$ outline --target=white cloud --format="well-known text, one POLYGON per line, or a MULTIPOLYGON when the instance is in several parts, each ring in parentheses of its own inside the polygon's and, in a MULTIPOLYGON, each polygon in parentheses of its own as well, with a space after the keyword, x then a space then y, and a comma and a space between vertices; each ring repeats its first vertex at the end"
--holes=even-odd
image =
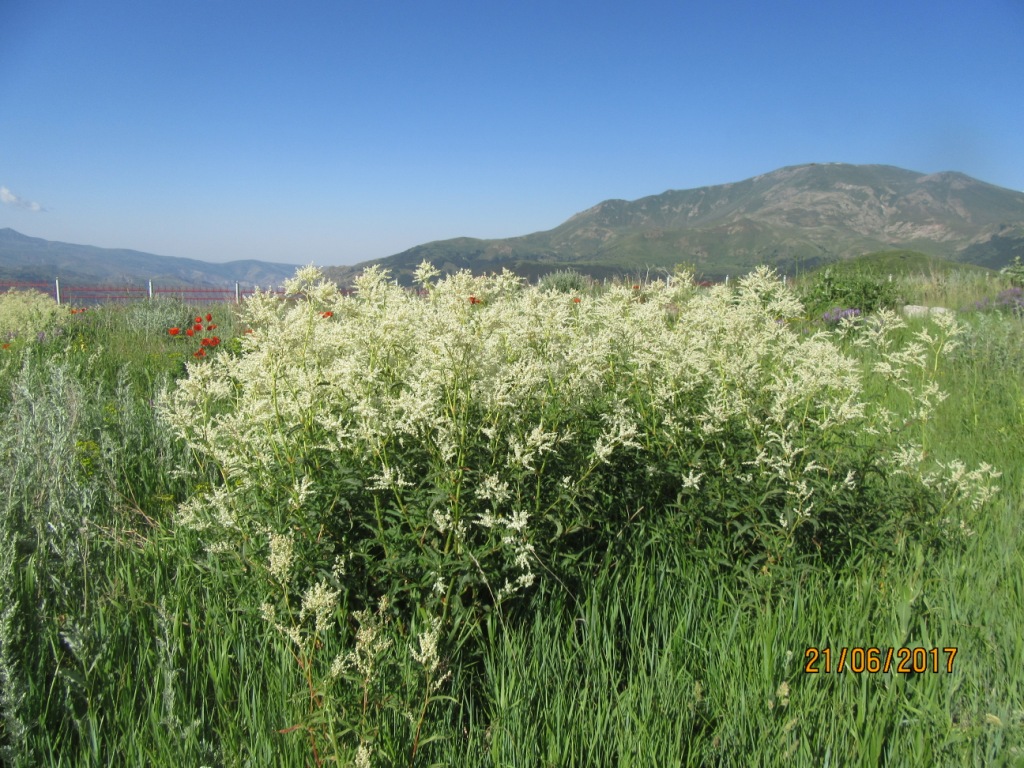
POLYGON ((20 208, 34 212, 40 212, 45 209, 37 202, 24 200, 12 192, 5 186, 0 186, 0 203, 20 208))

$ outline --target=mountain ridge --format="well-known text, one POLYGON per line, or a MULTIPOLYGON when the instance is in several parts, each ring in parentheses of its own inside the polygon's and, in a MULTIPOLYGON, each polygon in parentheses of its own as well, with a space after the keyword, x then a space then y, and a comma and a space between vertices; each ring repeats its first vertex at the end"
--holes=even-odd
POLYGON ((886 249, 912 249, 934 256, 987 266, 1001 266, 1024 252, 1024 193, 1004 189, 953 171, 925 174, 887 165, 811 164, 784 167, 737 182, 685 190, 671 190, 633 200, 605 199, 549 230, 503 239, 456 238, 422 244, 395 255, 347 267, 328 268, 328 275, 343 285, 371 263, 388 267, 400 282, 408 283, 417 265, 425 258, 446 272, 465 267, 477 272, 509 269, 530 278, 557 268, 571 268, 598 277, 647 269, 664 270, 682 262, 693 266, 701 276, 716 278, 742 273, 763 262, 786 272, 886 249))
POLYGON ((140 283, 148 280, 183 286, 231 286, 236 282, 248 285, 276 285, 294 275, 297 266, 248 259, 217 263, 178 257, 156 255, 131 249, 109 248, 52 241, 26 235, 8 227, 0 229, 0 280, 25 282, 44 282, 56 278, 84 283, 140 283))

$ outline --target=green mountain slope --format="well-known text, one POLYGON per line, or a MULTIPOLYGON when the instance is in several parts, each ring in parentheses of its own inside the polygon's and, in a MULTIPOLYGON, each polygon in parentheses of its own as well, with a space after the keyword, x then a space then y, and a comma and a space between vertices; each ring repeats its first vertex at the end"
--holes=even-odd
POLYGON ((667 269, 681 262, 695 267, 700 275, 713 279, 743 273, 760 264, 769 264, 789 273, 874 251, 908 249, 932 256, 992 267, 1002 266, 1024 251, 1024 193, 1000 188, 954 172, 927 175, 883 165, 810 164, 785 168, 736 183, 686 190, 673 190, 633 201, 608 200, 576 215, 554 229, 513 238, 490 240, 460 238, 424 244, 386 258, 349 267, 329 268, 329 276, 343 284, 372 262, 388 267, 401 282, 408 283, 417 265, 426 258, 445 272, 465 268, 479 273, 507 268, 528 277, 568 267, 597 277, 667 269))

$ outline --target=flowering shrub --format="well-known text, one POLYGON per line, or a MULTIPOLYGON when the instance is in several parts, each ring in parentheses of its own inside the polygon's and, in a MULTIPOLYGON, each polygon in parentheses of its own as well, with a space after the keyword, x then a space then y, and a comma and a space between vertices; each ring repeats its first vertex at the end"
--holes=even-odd
MULTIPOLYGON (((652 283, 642 304, 624 286, 584 305, 558 293, 523 289, 511 274, 480 279, 463 273, 431 286, 426 266, 420 278, 431 290, 424 301, 387 282, 386 273, 370 269, 359 279, 356 297, 342 297, 312 269, 301 270, 289 289, 305 298, 290 304, 259 294, 245 308, 253 333, 242 337, 242 354, 194 367, 164 411, 171 426, 222 473, 224 485, 182 506, 181 522, 203 529, 215 546, 268 545, 270 535, 291 535, 307 576, 334 563, 333 586, 365 607, 386 591, 399 607, 404 599, 448 613, 453 601, 466 606, 499 603, 523 591, 565 554, 605 543, 644 503, 691 498, 708 504, 707 484, 720 485, 722 506, 750 496, 731 514, 750 523, 769 512, 777 529, 814 521, 847 491, 863 491, 866 456, 878 454, 878 441, 855 455, 865 433, 897 436, 890 415, 863 403, 861 373, 826 333, 803 338, 776 319, 800 315, 802 305, 764 269, 743 280, 737 292, 722 287, 692 295, 688 285, 652 283), (665 320, 668 303, 680 308, 674 323, 665 320)), ((885 312, 855 342, 879 348, 875 372, 919 402, 921 418, 941 400, 937 388, 907 371, 928 366, 933 346, 954 344, 956 320, 942 319, 944 332, 896 349, 890 337, 903 321, 885 312)), ((755 547, 790 547, 770 538, 779 531, 754 527, 746 534, 755 547)), ((648 508, 644 518, 665 516, 666 510, 648 508)), ((713 518, 722 510, 705 509, 690 513, 713 518)))
POLYGON ((9 348, 11 344, 17 341, 23 342, 29 339, 38 339, 58 327, 65 321, 67 314, 55 301, 47 295, 37 291, 11 289, 0 296, 0 339, 9 348))
MULTIPOLYGON (((252 332, 240 337, 241 353, 190 364, 189 374, 162 404, 164 419, 223 480, 180 506, 178 523, 201 532, 211 552, 228 552, 257 564, 267 599, 264 615, 291 640, 314 689, 312 653, 340 614, 379 628, 391 617, 410 634, 422 629, 418 655, 428 656, 426 701, 443 678, 436 661, 438 636, 471 634, 487 614, 517 604, 542 579, 568 586, 619 544, 643 547, 643 533, 668 528, 700 547, 724 541, 732 556, 761 563, 801 552, 836 553, 889 524, 923 523, 959 532, 949 506, 959 501, 978 507, 992 494, 993 469, 929 464, 911 433, 942 399, 930 378, 939 354, 956 344, 957 320, 941 316, 902 346, 894 340, 905 324, 891 312, 805 337, 778 320, 802 316, 803 306, 769 269, 756 270, 737 285, 695 292, 690 279, 613 289, 582 302, 564 293, 524 288, 511 273, 484 278, 461 272, 435 284, 436 271, 424 263, 417 277, 428 293, 421 299, 388 282, 387 272, 371 267, 358 278, 355 296, 343 296, 312 267, 301 269, 287 287, 294 301, 257 293, 242 310, 252 332), (873 376, 912 402, 918 418, 907 423, 864 397, 864 376, 873 376), (840 343, 872 347, 876 353, 869 373, 841 352, 840 343)), ((355 649, 321 670, 324 686, 360 664, 358 632, 355 649)))

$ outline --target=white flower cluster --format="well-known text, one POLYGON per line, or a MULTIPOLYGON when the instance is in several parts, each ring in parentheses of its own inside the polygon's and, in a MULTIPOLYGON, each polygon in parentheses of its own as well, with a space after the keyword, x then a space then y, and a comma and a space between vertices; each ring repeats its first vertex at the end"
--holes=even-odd
POLYGON ((294 542, 291 536, 270 531, 268 534, 270 550, 269 561, 269 571, 273 578, 283 585, 287 585, 290 581, 294 555, 294 542))
MULTIPOLYGON (((381 525, 408 525, 413 549, 435 546, 443 559, 502 552, 480 577, 509 595, 533 583, 537 524, 563 525, 584 506, 563 502, 626 457, 660 483, 667 458, 675 461, 682 490, 696 497, 724 470, 745 483, 761 482, 787 505, 780 518, 788 525, 815 515, 822 494, 860 482, 845 466, 833 465, 818 446, 839 444, 854 432, 887 433, 899 427, 897 418, 864 398, 860 363, 843 354, 833 334, 800 335, 786 320, 802 313, 801 305, 769 269, 759 269, 732 287, 694 292, 688 274, 635 291, 620 285, 578 303, 561 293, 526 288, 511 274, 477 278, 463 271, 436 283, 436 270, 424 263, 416 275, 426 297, 403 290, 376 267, 357 278, 355 296, 343 296, 312 267, 302 268, 288 285, 290 301, 259 293, 246 303, 245 318, 254 331, 241 337, 242 354, 222 354, 195 365, 161 408, 167 423, 223 477, 223 484, 181 505, 179 520, 214 539, 237 540, 247 528, 290 530, 295 517, 310 516, 311 539, 331 535, 330 514, 363 515, 368 504, 381 525), (726 442, 740 435, 740 464, 727 463, 726 442), (425 511, 418 523, 410 511, 415 498, 425 511), (398 509, 390 518, 379 514, 385 503, 398 509)), ((956 344, 956 321, 940 316, 937 328, 901 345, 894 340, 903 320, 885 313, 836 332, 873 349, 873 370, 916 403, 918 417, 925 418, 943 397, 926 379, 938 354, 956 344)), ((924 452, 909 449, 892 459, 900 468, 920 470, 924 452)), ((985 480, 946 466, 947 483, 985 480)), ((284 574, 283 545, 278 544, 272 571, 284 574)))
POLYGON ((392 647, 392 641, 386 634, 385 630, 389 620, 388 614, 389 604, 386 597, 381 597, 376 612, 367 610, 355 612, 354 616, 359 623, 354 650, 344 654, 339 654, 332 663, 329 674, 332 679, 350 670, 354 671, 367 686, 373 681, 379 671, 385 655, 392 647))
POLYGON ((432 617, 430 624, 430 628, 420 633, 417 638, 418 647, 410 646, 411 657, 422 667, 427 680, 427 693, 431 694, 437 691, 440 687, 451 675, 450 670, 439 676, 437 674, 441 665, 441 661, 438 649, 441 633, 441 620, 437 617, 432 617))

